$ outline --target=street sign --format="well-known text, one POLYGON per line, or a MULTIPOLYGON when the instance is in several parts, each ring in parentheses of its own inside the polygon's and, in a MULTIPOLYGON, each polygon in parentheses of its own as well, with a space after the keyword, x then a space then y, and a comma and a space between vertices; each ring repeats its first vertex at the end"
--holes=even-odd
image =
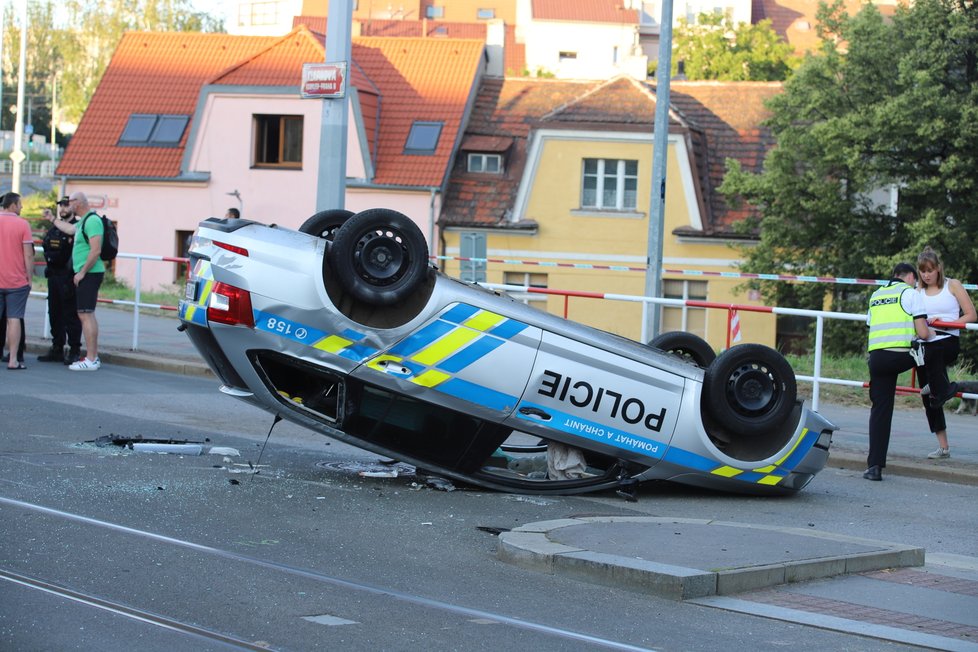
POLYGON ((347 83, 347 61, 332 63, 303 63, 301 94, 302 98, 325 99, 341 98, 345 96, 347 83))
POLYGON ((20 150, 14 150, 9 154, 9 158, 15 163, 19 163, 23 162, 26 157, 25 153, 20 150))

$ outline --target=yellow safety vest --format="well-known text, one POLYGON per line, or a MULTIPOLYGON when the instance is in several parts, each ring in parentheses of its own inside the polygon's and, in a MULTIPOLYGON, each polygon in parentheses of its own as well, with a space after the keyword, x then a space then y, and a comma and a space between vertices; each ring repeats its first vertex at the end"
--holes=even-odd
POLYGON ((903 281, 879 289, 872 294, 869 305, 869 338, 868 347, 869 351, 886 348, 909 348, 916 334, 912 316, 905 311, 900 300, 903 292, 913 289, 903 281))

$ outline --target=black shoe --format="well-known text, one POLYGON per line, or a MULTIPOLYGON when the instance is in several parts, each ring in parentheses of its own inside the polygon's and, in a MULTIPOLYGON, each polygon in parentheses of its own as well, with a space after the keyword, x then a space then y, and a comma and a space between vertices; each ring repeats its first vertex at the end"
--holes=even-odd
POLYGON ((68 354, 64 356, 63 363, 66 365, 70 365, 79 360, 81 356, 80 352, 80 348, 70 348, 68 354))
POLYGON ((932 395, 930 401, 932 408, 941 408, 944 404, 958 393, 958 382, 950 382, 948 388, 946 395, 940 396, 932 395))
POLYGON ((882 481, 881 467, 876 465, 870 467, 864 472, 863 477, 866 479, 873 481, 882 481))
POLYGON ((53 347, 48 352, 37 357, 38 361, 45 362, 64 362, 64 347, 53 347))

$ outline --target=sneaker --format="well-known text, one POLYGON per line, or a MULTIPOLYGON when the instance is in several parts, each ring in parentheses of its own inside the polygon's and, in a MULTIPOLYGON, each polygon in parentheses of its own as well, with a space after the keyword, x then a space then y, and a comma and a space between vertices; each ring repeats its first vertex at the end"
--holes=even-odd
POLYGON ((936 450, 928 454, 927 457, 929 459, 945 459, 950 457, 949 448, 938 447, 936 450))
POLYGON ((52 346, 48 352, 37 357, 38 361, 45 362, 64 362, 64 348, 60 347, 52 346))
POLYGON ((99 358, 96 357, 94 361, 90 360, 86 357, 79 360, 69 366, 69 370, 76 371, 95 371, 100 369, 101 364, 99 358))
POLYGON ((80 348, 70 348, 68 353, 64 357, 64 361, 63 361, 65 365, 70 365, 78 361, 81 357, 80 348))

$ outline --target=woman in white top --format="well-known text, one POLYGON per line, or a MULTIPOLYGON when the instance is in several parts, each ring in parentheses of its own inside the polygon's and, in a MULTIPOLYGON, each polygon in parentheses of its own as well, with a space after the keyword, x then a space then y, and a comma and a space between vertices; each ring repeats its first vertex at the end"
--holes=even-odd
MULTIPOLYGON (((928 455, 931 460, 950 457, 943 404, 957 393, 957 383, 949 382, 947 368, 957 360, 960 350, 960 331, 956 329, 935 328, 931 325, 930 336, 924 343, 925 365, 917 368, 924 407, 930 429, 937 437, 939 448, 928 455)), ((943 266, 937 253, 929 246, 917 258, 919 277, 918 291, 921 295, 926 309, 928 325, 937 321, 952 322, 975 322, 978 318, 974 304, 959 280, 945 278, 943 266)))

